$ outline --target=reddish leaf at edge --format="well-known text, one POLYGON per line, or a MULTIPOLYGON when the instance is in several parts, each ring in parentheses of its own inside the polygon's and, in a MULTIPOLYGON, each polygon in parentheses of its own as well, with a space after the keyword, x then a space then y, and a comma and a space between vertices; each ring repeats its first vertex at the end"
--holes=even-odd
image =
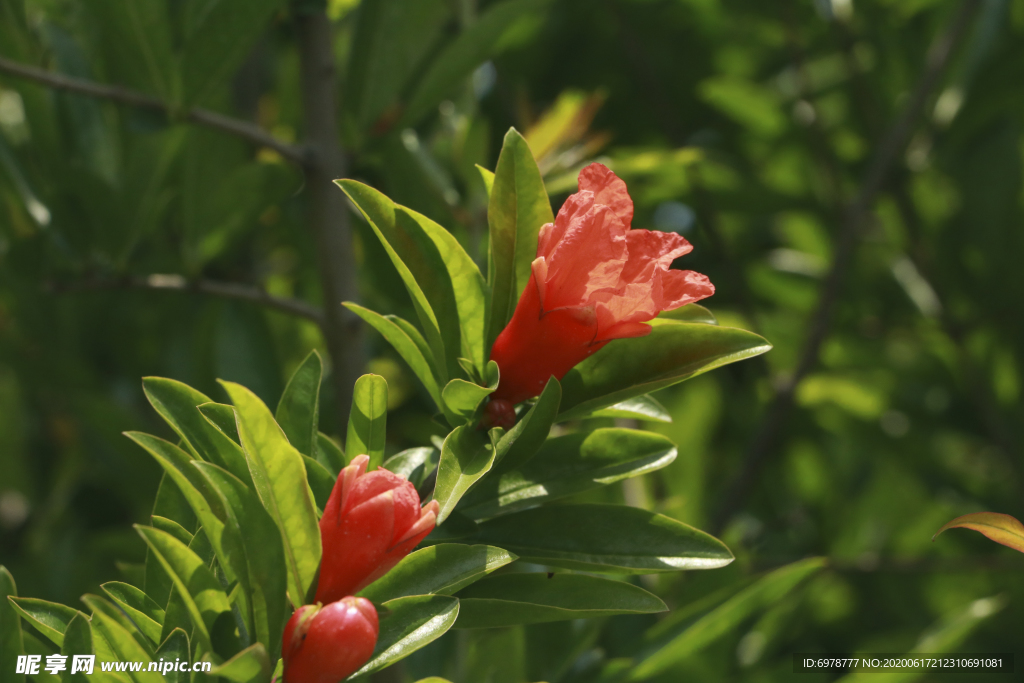
POLYGON ((978 512, 965 515, 955 518, 939 529, 933 537, 933 540, 945 530, 953 528, 965 528, 977 531, 991 540, 1024 553, 1024 525, 1014 517, 1002 513, 984 512, 978 512))

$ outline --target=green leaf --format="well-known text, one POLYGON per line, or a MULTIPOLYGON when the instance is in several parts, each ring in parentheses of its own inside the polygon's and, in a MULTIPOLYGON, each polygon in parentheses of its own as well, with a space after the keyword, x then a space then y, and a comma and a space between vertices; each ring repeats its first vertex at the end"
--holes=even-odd
POLYGON ((509 513, 603 486, 665 467, 676 458, 677 452, 673 443, 664 436, 644 431, 608 427, 588 433, 575 433, 547 440, 537 455, 519 469, 486 479, 466 498, 463 513, 475 519, 481 519, 509 513))
POLYGON ((152 658, 155 646, 126 614, 114 604, 101 596, 87 593, 81 596, 81 600, 91 611, 92 615, 91 619, 95 621, 97 613, 101 613, 121 627, 136 643, 143 650, 147 653, 147 657, 152 658))
POLYGON ((488 199, 489 199, 492 192, 494 180, 494 173, 488 169, 487 169, 477 164, 475 166, 481 177, 488 199))
POLYGON ((437 480, 433 498, 441 505, 437 520, 438 526, 452 513, 459 501, 472 485, 487 473, 492 467, 495 457, 495 450, 492 444, 487 442, 476 427, 471 425, 458 427, 449 434, 443 443, 440 460, 437 471, 437 480))
POLYGON ((103 32, 97 38, 102 40, 104 48, 112 52, 110 61, 122 70, 131 85, 156 94, 165 101, 174 102, 179 100, 180 76, 177 69, 178 62, 173 53, 171 24, 166 4, 155 0, 101 0, 91 4, 90 9, 96 13, 97 25, 103 32))
MULTIPOLYGON (((175 662, 179 660, 187 661, 191 659, 188 636, 182 628, 174 628, 155 652, 155 661, 162 659, 167 662, 175 662)), ((174 672, 168 672, 163 674, 166 683, 190 683, 191 672, 180 671, 174 672)))
POLYGON ((322 360, 315 350, 310 352, 292 375, 278 404, 275 417, 291 444, 301 453, 310 457, 316 457, 315 447, 317 443, 319 418, 319 394, 322 375, 322 360))
POLYGON ((418 488, 425 482, 427 477, 436 469, 440 454, 437 449, 430 447, 421 447, 402 451, 389 458, 381 467, 410 481, 418 488))
POLYGON ((324 510, 335 483, 336 477, 331 474, 329 470, 317 461, 307 456, 303 455, 303 460, 306 470, 308 483, 314 496, 315 503, 320 510, 324 510))
POLYGON ((385 445, 388 396, 388 388, 386 380, 379 375, 367 374, 357 379, 354 387, 345 445, 345 450, 350 458, 363 454, 370 456, 368 471, 372 471, 382 464, 385 445))
POLYGON ((646 649, 628 678, 633 681, 645 680, 660 674, 686 658, 707 648, 712 642, 725 635, 733 633, 751 616, 776 604, 826 564, 822 558, 812 558, 777 569, 725 601, 721 595, 713 595, 677 612, 650 630, 644 637, 646 649))
POLYGON ((220 496, 229 515, 230 523, 239 528, 246 556, 252 616, 256 639, 265 646, 272 658, 280 657, 281 638, 286 619, 288 581, 284 549, 279 529, 254 492, 231 474, 211 464, 197 463, 197 467, 220 496))
POLYGON ((718 325, 717 319, 710 310, 698 304, 690 304, 668 311, 664 311, 658 315, 658 318, 678 321, 682 322, 699 323, 718 325))
POLYGON ((7 598, 9 604, 13 605, 16 612, 37 630, 55 644, 58 648, 62 647, 67 626, 76 615, 80 614, 79 611, 61 604, 49 602, 41 599, 11 596, 7 598))
POLYGON ((502 50, 504 46, 503 37, 516 27, 520 19, 537 15, 547 4, 546 0, 512 0, 490 6, 475 22, 444 48, 424 75, 420 78, 399 124, 400 127, 413 126, 425 115, 430 112, 482 63, 502 50))
POLYGON ((557 415, 561 399, 561 386, 557 379, 551 377, 535 403, 519 420, 516 425, 498 439, 495 472, 502 473, 525 463, 535 455, 548 437, 557 415))
POLYGON ((220 0, 207 4, 198 22, 192 25, 185 42, 182 59, 182 79, 186 104, 194 104, 205 100, 216 87, 229 80, 236 72, 258 39, 267 29, 273 15, 287 4, 283 0, 220 0))
POLYGON ((943 526, 934 534, 933 539, 948 529, 955 528, 964 528, 976 531, 995 542, 1011 548, 1020 552, 1024 552, 1024 525, 1014 517, 1002 513, 984 512, 978 512, 965 515, 955 518, 943 526))
POLYGON ((459 592, 460 614, 456 628, 492 628, 575 619, 603 617, 620 614, 645 614, 666 611, 667 607, 659 598, 640 588, 624 582, 578 574, 511 573, 487 578, 459 592))
POLYGON ((513 128, 506 134, 497 165, 488 207, 488 219, 490 238, 488 280, 492 293, 486 348, 490 349, 495 339, 511 318, 520 297, 531 275, 531 264, 537 254, 538 236, 541 226, 554 220, 549 199, 538 167, 526 140, 513 128))
POLYGON ((197 406, 199 410, 208 421, 237 444, 240 444, 233 406, 211 402, 197 406))
POLYGON ((514 561, 516 556, 500 548, 483 545, 448 544, 444 543, 420 549, 407 556, 386 574, 362 591, 360 595, 378 604, 397 598, 414 595, 439 594, 449 595, 482 578, 491 572, 514 561))
POLYGON ((24 683, 25 678, 24 674, 15 674, 17 657, 25 654, 19 613, 9 601, 8 596, 17 597, 17 591, 16 584, 12 575, 4 566, 0 564, 0 671, 6 672, 11 678, 11 683, 24 683))
POLYGON ((135 624, 144 635, 151 640, 154 647, 160 644, 160 637, 165 614, 164 609, 145 593, 137 588, 128 584, 119 582, 108 582, 101 585, 102 589, 135 624))
POLYGON ((309 589, 319 565, 322 550, 318 523, 313 497, 306 480, 306 471, 301 455, 288 441, 266 406, 255 394, 238 384, 221 381, 236 408, 238 429, 244 451, 253 475, 254 487, 261 501, 279 528, 284 547, 288 576, 288 591, 293 604, 298 607, 309 589))
POLYGON ((335 478, 347 464, 347 460, 344 451, 335 440, 322 432, 318 433, 318 445, 317 458, 331 473, 335 478))
POLYGON ((671 416, 660 402, 649 395, 641 395, 621 402, 604 409, 593 412, 590 417, 603 417, 633 419, 669 423, 673 422, 671 416))
POLYGON ((475 538, 479 533, 479 526, 472 520, 456 511, 449 516, 444 525, 438 526, 423 540, 422 545, 427 546, 441 543, 460 542, 475 538))
MULTIPOLYGON (((192 543, 194 536, 183 527, 173 520, 161 517, 157 515, 151 515, 151 526, 165 532, 170 534, 187 546, 192 543)), ((200 528, 197 533, 202 529, 200 528)))
POLYGON ((438 595, 420 595, 399 598, 383 604, 385 612, 380 621, 380 630, 373 656, 360 670, 353 674, 353 678, 380 670, 422 648, 448 631, 455 622, 459 612, 459 601, 453 597, 438 595))
POLYGON ((508 549, 527 561, 587 571, 606 571, 644 574, 692 569, 708 569, 724 566, 734 559, 727 547, 714 537, 663 515, 625 506, 588 504, 584 505, 551 505, 502 516, 481 524, 480 541, 508 549))
POLYGON ((185 446, 195 457, 215 463, 231 472, 244 481, 249 481, 249 473, 240 446, 205 418, 197 406, 213 402, 210 398, 183 383, 161 377, 147 377, 142 381, 145 394, 154 408, 183 440, 185 446))
POLYGON ((211 675, 218 676, 237 683, 269 683, 273 671, 269 657, 265 647, 259 642, 239 652, 239 653, 227 661, 211 670, 211 675))
POLYGON ((563 396, 559 421, 585 417, 592 412, 682 381, 721 366, 761 354, 769 350, 772 346, 760 336, 743 330, 696 323, 679 323, 668 321, 652 325, 653 329, 647 336, 613 341, 568 372, 562 379, 563 396))
MULTIPOLYGON (((77 614, 67 626, 64 636, 64 643, 61 649, 61 654, 65 656, 67 669, 61 675, 61 681, 67 683, 89 683, 90 679, 84 672, 71 673, 74 655, 94 655, 92 631, 89 620, 82 614, 77 614)), ((11 669, 3 669, 7 671, 14 671, 13 664, 11 669)))
POLYGON ((171 477, 164 472, 161 477, 153 507, 152 515, 162 517, 173 521, 187 531, 190 536, 197 527, 197 519, 188 501, 181 492, 178 486, 171 477))
MULTIPOLYGON (((144 649, 121 624, 102 610, 95 610, 90 621, 94 633, 102 638, 109 645, 118 661, 127 662, 139 661, 144 662, 151 661, 151 654, 144 649)), ((129 673, 130 678, 136 683, 165 683, 163 678, 160 674, 144 670, 129 673)))
POLYGON ((498 367, 496 361, 489 361, 487 371, 495 378, 489 382, 489 386, 484 386, 458 378, 450 381, 444 388, 442 392, 442 400, 449 413, 458 418, 458 424, 475 424, 478 414, 478 410, 486 398, 498 387, 498 367))
POLYGON ((231 612, 229 601, 216 578, 203 562, 198 555, 172 536, 153 528, 135 525, 136 529, 167 573, 186 607, 194 625, 193 633, 202 651, 213 651, 210 629, 221 614, 231 612))
POLYGON ((383 336, 410 368, 427 390, 431 397, 439 408, 442 404, 439 388, 431 367, 432 356, 427 348, 426 352, 395 320, 395 316, 384 316, 350 302, 345 302, 344 306, 356 314, 383 336))

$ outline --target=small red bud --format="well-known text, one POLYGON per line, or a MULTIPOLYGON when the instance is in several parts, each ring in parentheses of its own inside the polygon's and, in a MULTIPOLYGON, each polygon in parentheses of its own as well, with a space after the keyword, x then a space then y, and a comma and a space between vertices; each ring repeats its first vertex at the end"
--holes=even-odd
POLYGON ((481 427, 488 429, 496 427, 500 427, 507 430, 512 428, 515 424, 516 418, 515 408, 513 403, 507 400, 501 399, 490 399, 486 405, 484 415, 481 421, 481 427))
POLYGON ((372 603, 364 598, 347 597, 323 607, 319 604, 302 606, 293 615, 287 624, 283 635, 284 683, 337 683, 356 671, 369 660, 373 653, 379 632, 378 614, 372 603))

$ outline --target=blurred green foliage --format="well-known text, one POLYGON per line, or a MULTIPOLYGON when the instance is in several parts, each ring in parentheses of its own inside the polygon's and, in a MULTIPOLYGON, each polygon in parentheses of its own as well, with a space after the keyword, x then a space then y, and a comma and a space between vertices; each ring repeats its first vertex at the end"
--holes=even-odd
MULTIPOLYGON (((680 649, 649 666, 651 680, 790 680, 793 652, 908 651, 913 647, 1012 652, 1018 643, 1024 557, 962 531, 931 537, 952 516, 984 509, 1024 515, 1021 391, 1024 345, 1022 246, 1024 2, 983 0, 860 235, 818 365, 796 390, 796 409, 722 536, 739 559, 725 570, 643 578, 673 609, 667 623, 651 615, 450 634, 404 663, 409 680, 440 674, 457 681, 612 681, 624 660, 644 661, 657 645, 680 649), (742 592, 760 573, 811 556, 827 556, 829 566, 775 599, 742 592), (726 606, 729 629, 698 631, 701 615, 726 606)), ((527 135, 557 208, 584 162, 599 158, 627 180, 636 205, 636 226, 683 232, 696 248, 682 263, 711 277, 718 291, 707 303, 721 322, 759 331, 776 345, 772 353, 666 390, 658 396, 674 422, 644 424, 676 442, 680 457, 661 472, 576 498, 589 502, 629 502, 706 529, 740 470, 774 386, 796 366, 836 245, 841 209, 855 194, 879 142, 922 75, 927 49, 957 8, 935 0, 608 0, 479 0, 330 0, 342 111, 338 126, 352 176, 447 227, 481 263, 487 192, 475 165, 493 169, 503 133, 512 124, 527 135)), ((147 406, 140 377, 173 376, 224 402, 216 377, 245 384, 272 406, 308 350, 324 346, 316 323, 246 302, 133 285, 158 273, 256 285, 275 295, 322 304, 315 246, 306 224, 303 175, 273 152, 166 115, 67 93, 0 73, 0 560, 17 577, 19 593, 69 603, 116 575, 113 558, 142 559, 146 550, 129 525, 148 516, 159 480, 159 469, 120 433, 136 429, 173 437, 147 406)), ((283 141, 302 140, 300 80, 292 14, 317 8, 259 1, 259 20, 223 18, 233 40, 203 38, 219 3, 196 0, 117 1, 0 0, 0 56, 78 77, 127 86, 164 99, 174 112, 195 103, 257 124, 283 141)), ((388 380, 387 456, 441 433, 418 381, 377 334, 368 332, 369 369, 388 380)), ((411 301, 369 227, 354 218, 361 304, 412 318, 411 301)), ((320 429, 340 434, 337 403, 325 383, 320 429)))

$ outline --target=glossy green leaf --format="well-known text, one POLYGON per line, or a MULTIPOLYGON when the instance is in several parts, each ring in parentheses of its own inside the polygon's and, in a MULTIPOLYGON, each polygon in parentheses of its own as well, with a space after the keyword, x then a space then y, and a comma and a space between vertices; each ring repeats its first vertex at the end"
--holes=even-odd
POLYGON ((465 501, 464 514, 479 519, 505 514, 606 485, 665 467, 675 459, 677 452, 673 443, 666 437, 645 431, 615 428, 608 428, 586 433, 575 433, 547 440, 535 457, 520 468, 483 481, 465 501))
POLYGON ((171 379, 156 377, 147 377, 142 381, 146 396, 156 410, 182 439, 186 447, 195 457, 215 463, 231 472, 244 481, 249 481, 249 474, 243 454, 238 444, 233 441, 223 432, 215 427, 198 409, 198 405, 211 403, 211 399, 185 384, 171 379))
POLYGON ((492 293, 486 346, 489 350, 501 330, 506 326, 531 275, 531 263, 536 257, 539 230, 542 226, 554 220, 549 199, 539 170, 526 140, 513 128, 506 134, 498 161, 488 207, 488 218, 490 241, 488 280, 492 293))
POLYGON ((425 482, 427 477, 435 470, 439 462, 440 453, 437 449, 430 447, 421 447, 402 451, 389 458, 381 467, 409 480, 418 488, 425 482))
POLYGON ((659 598, 640 588, 623 582, 580 574, 512 573, 486 578, 459 592, 460 612, 457 628, 491 628, 574 619, 603 617, 620 614, 645 614, 666 611, 667 607, 659 598))
POLYGON ((476 522, 456 511, 449 516, 445 524, 438 526, 423 540, 422 545, 427 546, 442 543, 475 541, 479 533, 479 527, 476 522))
POLYGON ((649 631, 644 637, 647 647, 628 677, 632 681, 644 680, 660 674, 686 658, 703 650, 714 641, 727 634, 735 633, 743 621, 777 603, 825 565, 822 558, 811 558, 775 570, 733 596, 714 594, 675 613, 649 631))
POLYGON ((947 529, 958 528, 964 528, 976 531, 995 542, 1011 548, 1020 552, 1024 552, 1024 525, 1014 517, 1002 513, 984 512, 966 514, 956 518, 947 523, 936 532, 932 540, 947 529))
POLYGON ((165 614, 164 609, 141 590, 131 585, 119 582, 108 582, 100 586, 109 597, 137 626, 144 635, 151 640, 154 647, 160 644, 160 637, 165 614))
POLYGON ((8 599, 9 596, 17 598, 17 588, 13 577, 4 565, 0 565, 0 671, 6 672, 11 678, 11 683, 24 683, 25 678, 24 674, 15 674, 17 657, 25 654, 23 640, 20 615, 8 599))
POLYGON ((511 0, 492 5, 470 26, 444 48, 417 84, 400 122, 400 126, 415 126, 425 114, 431 111, 460 84, 482 63, 499 52, 503 46, 502 38, 516 26, 518 20, 542 11, 547 0, 511 0))
POLYGON ((266 648, 259 642, 237 653, 230 659, 222 664, 213 668, 210 673, 236 683, 269 683, 273 670, 266 648))
POLYGON ((350 458, 363 454, 369 455, 370 459, 368 470, 372 471, 382 464, 385 445, 388 396, 388 388, 386 380, 379 375, 367 374, 358 378, 354 386, 345 446, 345 450, 350 458))
POLYGON ((204 10, 190 27, 184 46, 181 63, 183 88, 186 103, 195 104, 208 98, 214 89, 226 82, 234 75, 258 39, 269 27, 270 20, 275 13, 286 6, 285 0, 219 0, 213 3, 205 3, 204 10))
POLYGON ((494 173, 478 164, 475 167, 479 173, 483 183, 488 198, 488 200, 492 192, 494 180, 494 173))
MULTIPOLYGON (((188 635, 182 628, 174 628, 158 648, 155 654, 155 658, 158 662, 161 658, 166 662, 179 661, 186 661, 191 660, 188 635)), ((169 671, 163 674, 166 683, 190 683, 191 672, 185 671, 173 672, 169 671)))
POLYGON ((165 532, 170 534, 185 545, 191 544, 194 537, 195 536, 173 520, 161 517, 157 515, 151 515, 151 526, 165 532))
POLYGON ((685 380, 718 367, 764 353, 772 346, 761 337, 745 330, 694 323, 665 322, 654 325, 651 333, 643 337, 615 340, 568 372, 562 379, 563 396, 559 421, 583 417, 595 411, 685 380))
MULTIPOLYGON (((102 638, 110 647, 118 661, 126 662, 151 661, 151 652, 147 652, 120 623, 102 610, 98 610, 93 612, 90 622, 94 634, 102 638)), ((143 670, 136 672, 130 672, 129 676, 134 683, 165 683, 163 677, 159 673, 143 670)))
POLYGON ((493 376, 493 380, 488 381, 488 386, 482 386, 476 383, 457 378, 450 381, 444 388, 442 392, 442 400, 449 413, 459 419, 458 424, 474 424, 478 416, 478 410, 486 398, 498 387, 498 368, 496 362, 490 361, 487 369, 489 375, 493 376))
POLYGON ((397 598, 414 595, 439 594, 449 595, 482 578, 491 572, 514 561, 516 556, 500 548, 482 545, 468 545, 444 543, 420 549, 408 555, 384 576, 363 590, 360 595, 378 604, 397 598))
POLYGON ((227 596, 222 590, 219 582, 198 555, 172 536, 153 528, 135 525, 137 531, 170 577, 192 620, 194 627, 193 635, 205 651, 213 651, 210 630, 222 613, 230 613, 231 609, 227 596))
POLYGON ((380 670, 422 648, 448 631, 455 622, 459 612, 459 601, 452 597, 440 595, 420 595, 395 599, 383 604, 384 612, 380 621, 380 630, 373 656, 353 677, 361 676, 380 670))
POLYGON ((100 596, 88 593, 81 596, 81 600, 91 611, 91 620, 95 620, 99 612, 115 623, 136 642, 137 646, 141 648, 151 659, 154 652, 155 645, 119 607, 110 601, 100 596))
POLYGON ((584 505, 551 505, 502 516, 481 524, 480 541, 504 548, 531 562, 587 571, 606 571, 644 574, 692 569, 708 569, 724 566, 734 559, 727 547, 714 537, 663 515, 627 506, 588 504, 584 505))
POLYGON ((663 312, 658 315, 658 318, 662 319, 677 320, 675 321, 718 325, 717 319, 710 310, 698 304, 689 304, 679 308, 663 312))
POLYGON ((491 469, 495 458, 495 449, 473 425, 458 427, 449 434, 443 443, 437 475, 434 499, 441 505, 436 524, 442 524, 471 486, 491 469))
POLYGON ((199 410, 208 421, 237 444, 240 444, 233 406, 211 402, 197 406, 199 410))
POLYGON ((292 375, 287 384, 277 407, 275 418, 293 446, 303 454, 315 459, 319 420, 319 394, 322 375, 322 361, 317 351, 313 350, 306 357, 292 375))
POLYGON ((253 475, 255 489, 261 501, 279 528, 283 543, 288 574, 288 591, 294 605, 299 607, 313 580, 321 557, 321 541, 313 496, 307 483, 305 468, 301 455, 288 441, 263 402, 245 387, 231 382, 222 382, 233 402, 238 418, 238 429, 246 457, 253 475))
MULTIPOLYGON (((89 683, 91 677, 82 672, 71 673, 74 655, 94 655, 93 639, 91 626, 89 620, 82 614, 78 614, 71 621, 65 630, 64 642, 60 653, 66 657, 66 670, 62 673, 61 681, 68 683, 89 683)), ((13 666, 9 669, 3 670, 11 673, 15 670, 13 666)), ((15 676, 15 681, 20 677, 15 676)))
POLYGON ((671 416, 660 402, 649 395, 641 395, 618 403, 601 410, 595 411, 591 416, 642 420, 669 423, 673 422, 671 416))
POLYGON ((561 397, 561 384, 552 376, 535 403, 519 419, 515 426, 503 435, 497 442, 496 473, 506 472, 521 465, 534 457, 547 438, 558 413, 561 397))
POLYGON ((178 486, 171 477, 164 472, 161 477, 153 507, 152 515, 166 518, 172 520, 186 530, 191 535, 198 525, 196 517, 188 501, 181 492, 178 486))
POLYGON ((431 366, 432 356, 428 349, 423 349, 395 320, 395 316, 384 316, 350 302, 344 302, 345 307, 354 312, 384 337, 406 363, 428 391, 437 406, 441 406, 440 392, 431 366))
POLYGON ((68 625, 75 616, 81 612, 67 606, 35 598, 15 597, 7 597, 8 602, 13 605, 17 613, 39 632, 55 644, 59 649, 63 644, 64 634, 68 625))
POLYGON ((344 451, 335 440, 322 432, 318 433, 318 448, 317 457, 320 462, 336 477, 347 464, 347 460, 344 451))
POLYGON ((308 483, 313 494, 315 503, 320 510, 324 509, 335 483, 336 477, 323 465, 316 460, 307 456, 303 456, 303 460, 306 470, 308 483))
POLYGON ((281 637, 286 619, 288 580, 284 549, 279 528, 254 492, 231 474, 210 464, 198 463, 197 467, 221 497, 232 523, 240 529, 247 562, 250 592, 249 597, 255 639, 264 644, 271 657, 276 659, 280 654, 281 637))

